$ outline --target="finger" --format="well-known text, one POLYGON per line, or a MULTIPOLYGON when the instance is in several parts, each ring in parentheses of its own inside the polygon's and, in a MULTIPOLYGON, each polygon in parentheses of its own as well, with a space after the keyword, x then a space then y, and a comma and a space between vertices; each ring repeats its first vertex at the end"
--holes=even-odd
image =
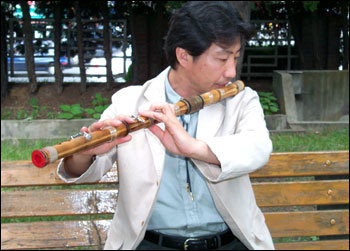
POLYGON ((151 105, 149 110, 154 111, 156 111, 164 113, 169 113, 167 112, 175 113, 174 110, 175 112, 174 107, 174 105, 167 103, 163 102, 165 103, 155 103, 151 105))
POLYGON ((124 121, 130 123, 134 123, 135 121, 136 120, 132 118, 132 117, 124 115, 119 115, 114 118, 115 120, 124 121))
POLYGON ((109 119, 101 121, 96 122, 89 126, 89 131, 91 132, 102 129, 102 128, 110 126, 117 127, 122 124, 122 121, 126 121, 130 123, 136 122, 130 117, 122 115, 118 115, 113 119, 109 119))
POLYGON ((149 130, 156 136, 161 139, 162 137, 163 139, 164 131, 159 127, 160 126, 154 125, 150 127, 149 126, 149 130))
POLYGON ((106 122, 107 121, 99 121, 97 122, 96 122, 92 124, 88 127, 89 132, 93 132, 94 131, 99 130, 103 127, 106 122))
POLYGON ((111 142, 118 144, 118 145, 124 143, 125 143, 131 140, 132 138, 132 136, 131 135, 127 135, 127 136, 117 139, 111 142))
POLYGON ((165 115, 159 112, 149 111, 140 111, 139 114, 141 116, 153 119, 160 122, 164 122, 165 120, 165 115))
POLYGON ((84 128, 83 126, 80 130, 80 132, 87 132, 88 133, 89 132, 88 128, 84 126, 84 128))

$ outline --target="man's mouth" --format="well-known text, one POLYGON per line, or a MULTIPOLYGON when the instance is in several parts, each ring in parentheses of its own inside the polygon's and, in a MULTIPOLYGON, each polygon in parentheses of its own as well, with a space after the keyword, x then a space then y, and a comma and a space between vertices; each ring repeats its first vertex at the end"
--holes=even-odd
POLYGON ((229 82, 225 82, 227 83, 222 83, 221 84, 219 83, 215 85, 219 88, 222 88, 226 86, 229 82))

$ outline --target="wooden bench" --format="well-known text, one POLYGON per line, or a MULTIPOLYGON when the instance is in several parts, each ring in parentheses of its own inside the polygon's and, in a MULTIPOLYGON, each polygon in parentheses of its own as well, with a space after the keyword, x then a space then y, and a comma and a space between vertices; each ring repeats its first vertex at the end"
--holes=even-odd
MULTIPOLYGON (((251 175, 257 202, 263 211, 269 228, 274 239, 276 249, 312 249, 349 250, 349 151, 328 152, 273 153, 267 165, 251 175), (317 210, 316 205, 341 205, 338 209, 317 210), (340 175, 342 179, 332 179, 340 175), (324 238, 329 235, 333 238, 324 238)), ((36 249, 40 248, 67 249, 75 247, 102 249, 115 207, 118 193, 118 180, 116 168, 112 169, 97 186, 105 186, 95 189, 96 184, 89 184, 82 189, 75 186, 66 184, 59 180, 56 174, 56 163, 46 168, 40 169, 34 167, 29 161, 1 162, 1 215, 2 219, 29 217, 30 222, 1 223, 1 249, 36 249), (70 218, 62 220, 51 221, 47 218, 40 218, 46 221, 32 221, 39 217, 56 216, 79 216, 79 219, 70 218), (54 190, 50 188, 58 185, 62 186, 54 190), (90 217, 97 214, 94 220, 90 217)))

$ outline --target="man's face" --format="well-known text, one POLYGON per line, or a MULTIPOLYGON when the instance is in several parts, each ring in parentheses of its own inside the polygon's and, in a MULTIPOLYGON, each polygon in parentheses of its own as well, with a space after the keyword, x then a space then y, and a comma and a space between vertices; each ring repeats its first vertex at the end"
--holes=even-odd
POLYGON ((236 71, 237 61, 240 56, 240 52, 241 46, 240 40, 237 40, 233 45, 227 48, 223 48, 213 43, 203 54, 196 58, 196 60, 192 60, 191 63, 187 69, 189 79, 191 83, 192 87, 197 93, 201 93, 206 92, 213 89, 220 88, 224 86, 236 76, 236 71))

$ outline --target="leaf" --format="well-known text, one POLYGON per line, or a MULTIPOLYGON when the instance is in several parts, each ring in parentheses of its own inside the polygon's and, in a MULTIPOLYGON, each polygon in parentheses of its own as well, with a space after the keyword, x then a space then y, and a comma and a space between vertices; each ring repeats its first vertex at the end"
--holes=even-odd
POLYGON ((94 110, 90 108, 86 108, 85 111, 87 114, 93 114, 94 112, 94 110))
POLYGON ((30 104, 33 106, 37 106, 38 104, 37 103, 37 99, 35 98, 31 98, 30 100, 30 104))
POLYGON ((262 104, 262 106, 264 110, 268 110, 269 108, 269 106, 264 104, 262 104))
POLYGON ((80 104, 74 104, 73 103, 72 108, 76 108, 79 107, 80 108, 81 107, 80 104))
POLYGON ((98 119, 100 119, 100 115, 102 114, 96 113, 94 115, 93 113, 93 118, 98 119))
POLYGON ((271 106, 270 109, 271 112, 277 112, 279 109, 277 107, 271 106))
POLYGON ((70 111, 71 109, 72 108, 68 105, 60 105, 59 107, 64 111, 70 111))
POLYGON ((83 111, 81 107, 80 108, 80 104, 75 104, 73 105, 72 106, 71 113, 75 115, 81 114, 83 111))
POLYGON ((101 113, 104 111, 104 107, 102 106, 97 106, 94 108, 96 112, 101 113))
POLYGON ((261 97, 260 100, 260 102, 265 103, 269 103, 269 99, 265 97, 261 97))
POLYGON ((259 97, 266 97, 266 93, 264 92, 258 92, 259 97))
POLYGON ((98 100, 102 99, 102 97, 100 93, 96 93, 95 96, 96 99, 98 100))

